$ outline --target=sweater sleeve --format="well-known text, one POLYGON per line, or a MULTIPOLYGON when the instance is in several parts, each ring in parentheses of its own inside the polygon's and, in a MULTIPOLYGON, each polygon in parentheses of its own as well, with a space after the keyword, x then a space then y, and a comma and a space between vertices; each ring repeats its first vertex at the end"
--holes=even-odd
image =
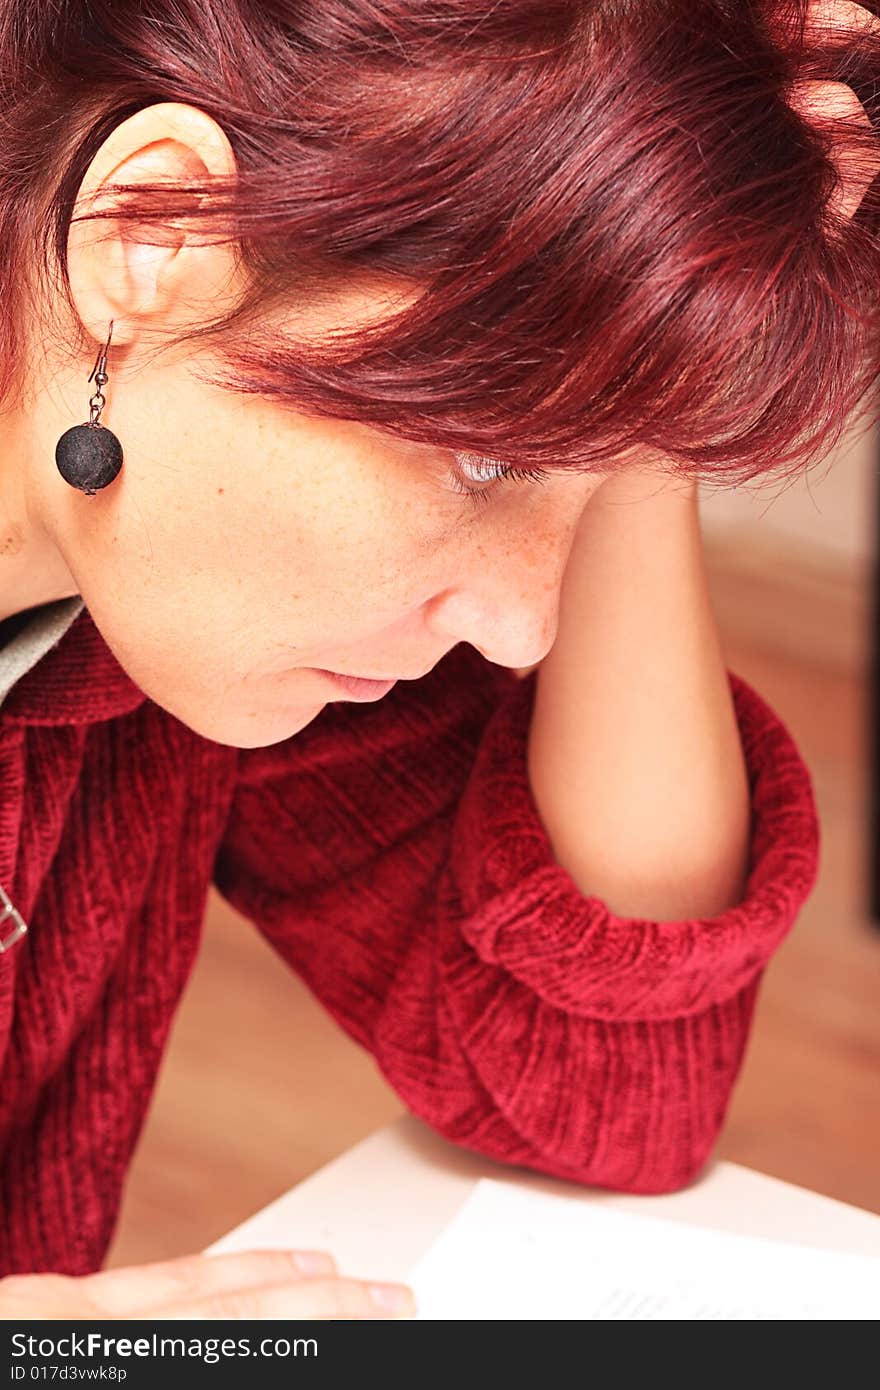
POLYGON ((240 751, 238 779, 213 878, 226 900, 249 917, 346 1031, 367 1050, 408 1108, 449 1140, 497 1160, 583 1183, 634 1192, 674 1191, 699 1173, 720 1130, 741 1062, 762 969, 792 925, 816 878, 819 834, 810 777, 785 726, 743 679, 729 674, 749 774, 752 802, 751 860, 742 902, 709 920, 660 921, 619 917, 600 898, 583 893, 555 858, 527 777, 527 740, 537 674, 521 679, 460 643, 421 681, 400 683, 377 705, 330 703, 307 728, 279 745, 240 751))

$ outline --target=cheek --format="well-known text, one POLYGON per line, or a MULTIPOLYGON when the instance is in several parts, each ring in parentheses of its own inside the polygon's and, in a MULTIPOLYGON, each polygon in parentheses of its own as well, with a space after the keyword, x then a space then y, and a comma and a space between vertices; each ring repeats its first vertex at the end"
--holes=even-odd
MULTIPOLYGON (((332 665, 333 658, 406 620, 431 591, 425 553, 411 527, 403 525, 384 489, 329 487, 329 479, 293 490, 280 482, 280 466, 256 478, 228 469, 213 474, 201 461, 177 489, 160 488, 130 472, 116 506, 112 527, 93 531, 78 583, 96 623, 124 668, 148 695, 192 724, 192 713, 221 692, 228 701, 260 703, 263 679, 269 696, 280 672, 296 680, 295 666, 332 665)), ((284 687, 295 698, 296 684, 284 687)))

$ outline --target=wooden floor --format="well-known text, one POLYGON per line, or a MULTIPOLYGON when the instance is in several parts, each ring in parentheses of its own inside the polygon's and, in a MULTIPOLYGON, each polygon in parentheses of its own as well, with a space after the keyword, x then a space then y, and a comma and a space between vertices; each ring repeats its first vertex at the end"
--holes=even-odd
MULTIPOLYGON (((209 907, 203 951, 178 1017, 154 1104, 134 1163, 109 1264, 145 1261, 200 1248, 365 1135, 403 1111, 368 1057, 343 1035, 249 925, 215 896, 209 907)), ((865 691, 859 675, 793 655, 783 656, 756 619, 726 634, 728 664, 759 689, 790 726, 812 770, 823 823, 823 861, 819 885, 793 934, 775 958, 766 976, 750 1048, 719 1149, 719 1155, 863 1207, 880 1212, 880 932, 864 919, 864 767, 865 691)))

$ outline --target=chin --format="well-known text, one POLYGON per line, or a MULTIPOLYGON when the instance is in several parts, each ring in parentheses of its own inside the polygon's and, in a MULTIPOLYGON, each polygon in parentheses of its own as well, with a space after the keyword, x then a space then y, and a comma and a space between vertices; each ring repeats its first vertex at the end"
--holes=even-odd
POLYGON ((309 725, 325 707, 323 703, 284 710, 275 709, 231 716, 225 711, 218 712, 215 718, 203 711, 191 718, 176 711, 170 711, 198 735, 218 744, 243 749, 264 747, 285 741, 309 725))

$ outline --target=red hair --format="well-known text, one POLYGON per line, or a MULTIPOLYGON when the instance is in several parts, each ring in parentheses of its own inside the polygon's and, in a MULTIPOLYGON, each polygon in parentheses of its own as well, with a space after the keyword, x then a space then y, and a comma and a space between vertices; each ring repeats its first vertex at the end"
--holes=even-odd
POLYGON ((80 181, 97 149, 118 122, 153 101, 186 101, 210 113, 225 130, 239 163, 235 185, 121 186, 118 214, 145 225, 187 217, 216 239, 239 241, 253 285, 236 313, 187 333, 213 342, 220 368, 210 379, 232 390, 270 396, 297 409, 355 419, 431 445, 466 449, 524 467, 606 467, 632 447, 660 451, 687 473, 732 482, 799 469, 827 454, 878 377, 880 194, 875 180, 851 221, 836 218, 830 201, 838 181, 831 145, 844 139, 867 156, 880 120, 880 33, 864 25, 822 36, 806 26, 807 0, 237 0, 0 0, 0 394, 10 395, 20 348, 21 289, 34 265, 64 269, 67 231, 80 181), (395 318, 317 345, 261 328, 259 314, 375 273, 424 291, 395 318), (846 81, 863 101, 873 129, 838 120, 824 129, 799 114, 788 97, 803 77, 846 81))

